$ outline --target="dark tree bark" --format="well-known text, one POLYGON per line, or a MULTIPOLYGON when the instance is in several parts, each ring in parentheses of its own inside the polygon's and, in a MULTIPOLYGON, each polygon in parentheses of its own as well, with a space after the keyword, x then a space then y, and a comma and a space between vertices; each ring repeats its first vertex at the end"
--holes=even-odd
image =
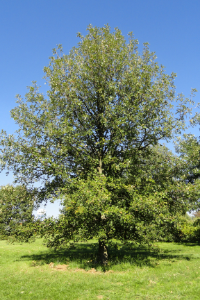
POLYGON ((105 265, 108 263, 108 256, 107 247, 104 240, 99 240, 99 257, 102 264, 105 265))

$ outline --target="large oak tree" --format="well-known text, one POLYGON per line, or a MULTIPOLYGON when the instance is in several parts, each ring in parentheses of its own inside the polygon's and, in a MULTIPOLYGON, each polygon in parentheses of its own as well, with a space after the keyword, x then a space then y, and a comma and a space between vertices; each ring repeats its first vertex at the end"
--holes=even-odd
POLYGON ((57 231, 57 239, 49 241, 49 245, 61 244, 72 239, 88 239, 94 236, 98 238, 101 257, 104 263, 107 259, 107 251, 106 246, 109 239, 116 238, 141 242, 153 235, 155 220, 161 220, 163 215, 170 218, 174 215, 168 208, 173 196, 163 191, 162 185, 157 184, 153 175, 144 176, 143 167, 152 155, 153 148, 162 140, 169 140, 185 126, 184 119, 189 109, 189 100, 180 95, 176 97, 174 82, 175 74, 167 75, 163 66, 158 65, 155 54, 149 51, 148 44, 144 44, 142 54, 138 50, 138 42, 131 33, 125 38, 118 28, 111 32, 109 25, 101 28, 89 26, 87 36, 78 35, 80 42, 65 56, 61 46, 54 50, 48 67, 44 69, 49 89, 46 96, 40 93, 35 83, 29 89, 24 100, 18 97, 18 106, 11 111, 11 116, 19 126, 18 134, 9 136, 3 131, 1 135, 1 161, 2 169, 7 168, 13 171, 16 181, 30 185, 36 181, 44 183, 38 191, 38 199, 42 201, 56 197, 63 198, 64 209, 59 220, 51 227, 52 222, 47 223, 49 230, 45 229, 47 234, 57 231))

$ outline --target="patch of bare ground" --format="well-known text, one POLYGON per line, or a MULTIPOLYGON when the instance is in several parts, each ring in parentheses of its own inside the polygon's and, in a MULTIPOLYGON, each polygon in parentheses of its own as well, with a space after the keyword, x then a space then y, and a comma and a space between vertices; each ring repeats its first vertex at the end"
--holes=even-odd
POLYGON ((51 262, 49 265, 49 267, 55 270, 62 271, 66 271, 69 266, 69 265, 64 264, 60 265, 56 265, 55 267, 54 263, 51 262))
POLYGON ((52 261, 49 265, 50 268, 54 270, 61 271, 65 271, 67 270, 73 272, 89 273, 94 274, 106 274, 115 273, 113 272, 115 271, 111 270, 104 272, 98 271, 94 268, 91 268, 91 269, 87 271, 83 269, 79 268, 75 269, 76 270, 71 270, 67 267, 69 267, 69 265, 61 264, 63 265, 55 265, 52 261))

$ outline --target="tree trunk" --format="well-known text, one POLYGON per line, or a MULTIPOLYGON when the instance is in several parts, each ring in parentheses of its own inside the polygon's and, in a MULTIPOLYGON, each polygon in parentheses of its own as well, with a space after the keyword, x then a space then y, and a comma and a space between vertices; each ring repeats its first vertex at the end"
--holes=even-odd
POLYGON ((99 254, 100 260, 103 265, 106 265, 108 262, 108 256, 107 247, 104 241, 103 240, 99 240, 99 254))

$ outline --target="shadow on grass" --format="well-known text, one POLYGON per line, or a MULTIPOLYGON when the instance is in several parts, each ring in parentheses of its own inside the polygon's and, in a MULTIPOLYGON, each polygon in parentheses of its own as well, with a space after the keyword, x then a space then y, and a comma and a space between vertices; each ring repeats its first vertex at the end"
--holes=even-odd
POLYGON ((176 260, 191 260, 192 256, 178 254, 181 250, 175 250, 169 249, 161 252, 156 249, 150 249, 146 247, 130 248, 123 246, 120 250, 116 250, 116 245, 108 247, 109 262, 107 266, 103 267, 98 261, 98 253, 97 251, 98 247, 97 243, 80 243, 70 249, 64 249, 56 250, 48 249, 44 251, 37 254, 27 255, 22 256, 20 260, 30 260, 34 261, 34 265, 39 265, 48 264, 52 262, 56 264, 64 264, 75 263, 78 268, 82 268, 86 270, 92 268, 100 268, 104 271, 111 269, 115 265, 121 265, 122 269, 127 268, 127 264, 141 267, 145 266, 154 267, 158 264, 160 260, 169 260, 170 263, 176 260))

